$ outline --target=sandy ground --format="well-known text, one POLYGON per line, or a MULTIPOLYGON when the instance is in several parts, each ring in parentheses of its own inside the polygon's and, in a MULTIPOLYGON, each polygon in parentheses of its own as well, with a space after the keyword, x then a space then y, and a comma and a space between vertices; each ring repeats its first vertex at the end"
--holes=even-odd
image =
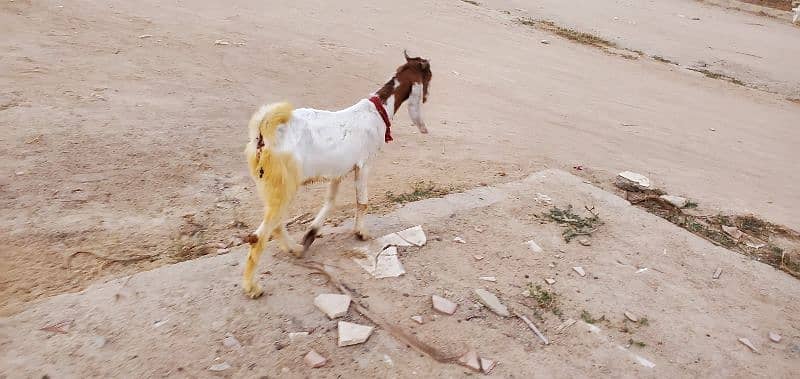
MULTIPOLYGON (((371 203, 386 211, 386 190, 401 192, 421 178, 458 189, 509 181, 544 167, 584 167, 582 174, 603 184, 618 171, 629 169, 649 175, 659 187, 694 198, 709 212, 753 212, 773 222, 796 227, 800 221, 800 173, 796 169, 800 105, 784 100, 796 94, 797 29, 775 20, 687 1, 653 2, 638 7, 625 2, 597 1, 574 13, 554 3, 490 2, 478 7, 461 1, 423 1, 373 4, 315 1, 280 6, 259 1, 212 2, 110 1, 33 2, 17 0, 0 4, 0 76, 0 210, 0 313, 11 314, 24 310, 32 300, 82 288, 98 278, 124 275, 207 254, 214 254, 235 235, 248 232, 258 223, 259 205, 251 191, 242 156, 246 120, 258 104, 286 99, 300 106, 334 109, 349 105, 382 85, 401 61, 402 48, 431 59, 434 77, 425 111, 431 135, 417 135, 403 112, 396 118, 395 142, 387 146, 370 179, 371 203), (623 46, 669 57, 689 66, 702 59, 777 93, 746 88, 650 60, 626 60, 513 22, 517 17, 554 18, 572 26, 618 38, 623 46), (79 250, 118 258, 155 254, 155 258, 130 264, 106 263, 82 254, 66 267, 66 257, 79 250), (613 15, 637 21, 635 25, 614 22, 613 15), (759 55, 761 59, 726 51, 733 49, 759 55), (702 18, 692 24, 676 13, 702 18), (713 49, 702 50, 705 37, 713 49), (651 20, 654 10, 665 17, 651 20)), ((316 210, 324 187, 310 187, 298 199, 295 214, 316 210)), ((334 223, 351 214, 353 190, 345 185, 334 223)))
MULTIPOLYGON (((344 227, 331 229, 313 248, 308 259, 326 264, 373 315, 451 357, 470 349, 499 362, 489 377, 550 378, 597 377, 631 378, 736 377, 790 378, 800 367, 800 282, 786 274, 713 245, 571 175, 557 170, 546 170, 521 181, 413 203, 371 223, 377 233, 390 232, 421 223, 430 240, 425 246, 404 249, 400 256, 408 274, 398 278, 372 279, 342 253, 357 243, 344 227), (560 227, 538 216, 550 209, 537 193, 551 196, 554 205, 592 206, 605 223, 591 237, 591 246, 563 242, 560 227), (530 317, 552 342, 546 347, 517 318, 503 318, 476 304, 475 287, 492 291, 513 311, 530 317), (522 294, 530 282, 550 292, 557 312, 542 308, 522 294), (460 305, 453 316, 436 314, 430 307, 430 294, 445 296, 460 305), (533 253, 524 242, 533 238, 545 251, 533 253), (592 326, 581 320, 583 311, 600 320, 592 326), (736 339, 747 338, 760 353, 752 352, 736 339), (779 344, 767 340, 769 330, 783 336, 779 344), (570 318, 578 322, 558 332, 558 326, 570 318), (422 314, 425 323, 419 326, 409 317, 422 314), (626 321, 625 311, 635 314, 639 322, 626 321), (582 266, 587 276, 578 276, 571 267, 582 266), (480 276, 496 276, 496 283, 479 280, 480 276), (717 268, 724 270, 718 280, 711 277, 717 268), (556 279, 553 285, 544 284, 544 278, 556 279), (466 240, 464 244, 452 241, 457 236, 466 240)), ((266 253, 260 277, 268 295, 255 301, 246 298, 237 284, 245 249, 234 250, 231 254, 193 260, 93 286, 85 292, 58 296, 0 322, 0 376, 19 377, 129 377, 465 377, 471 371, 458 365, 437 362, 401 343, 380 326, 364 345, 336 348, 337 326, 311 304, 315 295, 333 291, 323 278, 291 263, 295 259, 266 253), (311 348, 330 359, 325 368, 311 369, 302 364, 302 356, 311 348), (37 329, 69 319, 62 333, 37 329), (288 332, 311 331, 307 338, 290 342, 288 332), (225 361, 232 367, 214 374, 207 368, 225 361), (230 332, 242 346, 226 346, 222 340, 230 332)), ((342 320, 374 325, 352 309, 342 320)))

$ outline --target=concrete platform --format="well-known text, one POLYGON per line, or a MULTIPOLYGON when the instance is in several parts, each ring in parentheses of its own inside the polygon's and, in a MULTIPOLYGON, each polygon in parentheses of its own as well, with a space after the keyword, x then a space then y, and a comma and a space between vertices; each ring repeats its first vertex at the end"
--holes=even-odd
MULTIPOLYGON (((428 244, 399 251, 407 274, 399 278, 373 279, 344 253, 357 244, 345 227, 329 229, 314 245, 307 259, 331 265, 368 309, 451 356, 474 348, 482 357, 498 361, 490 377, 752 377, 789 378, 800 370, 800 281, 770 267, 713 245, 567 173, 548 169, 520 181, 412 203, 384 216, 370 219, 374 236, 421 224, 428 236, 428 244), (555 205, 594 206, 605 224, 591 237, 591 246, 563 242, 560 227, 540 216, 550 207, 538 194, 549 195, 555 205), (476 304, 475 288, 491 290, 511 311, 529 316, 552 342, 546 346, 517 318, 503 318, 476 304), (556 311, 544 310, 522 293, 532 283, 552 293, 556 311), (429 303, 433 293, 460 304, 453 316, 436 314, 429 303), (534 254, 524 242, 534 239, 545 251, 534 254), (624 321, 626 310, 648 323, 624 321), (783 335, 781 343, 768 341, 769 330, 783 335), (756 354, 737 340, 747 337, 758 350, 756 354), (578 322, 557 333, 556 328, 570 318, 578 322), (581 315, 603 320, 590 325, 581 320, 581 315), (571 267, 582 266, 587 276, 581 277, 571 267), (410 318, 421 314, 426 322, 420 325, 410 318), (724 270, 719 280, 711 277, 718 267, 724 270), (496 282, 481 281, 480 276, 495 276, 496 282), (556 280, 551 286, 543 281, 548 277, 556 280), (452 242, 457 235, 467 243, 452 242)), ((336 321, 372 324, 351 308, 345 317, 331 321, 312 304, 315 295, 332 291, 323 278, 295 265, 270 245, 259 270, 266 295, 257 301, 246 298, 238 286, 246 248, 236 249, 229 254, 189 261, 94 285, 83 292, 52 297, 0 322, 0 377, 16 378, 155 377, 423 377, 428 376, 461 377, 472 371, 462 366, 438 363, 396 341, 387 331, 377 328, 366 344, 337 348, 336 321), (312 369, 303 364, 303 356, 312 349, 329 359, 324 368, 312 369), (69 320, 62 332, 39 330, 46 326, 69 320), (289 342, 289 332, 310 331, 310 336, 289 342), (225 361, 231 368, 218 372, 207 369, 225 361), (242 347, 222 343, 229 332, 242 347)))

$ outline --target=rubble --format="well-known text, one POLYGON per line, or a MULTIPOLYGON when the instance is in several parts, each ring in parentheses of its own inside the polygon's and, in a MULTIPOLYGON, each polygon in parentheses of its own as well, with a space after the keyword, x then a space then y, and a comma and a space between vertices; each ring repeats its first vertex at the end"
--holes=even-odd
POLYGON ((444 298, 437 295, 432 295, 432 304, 434 309, 439 312, 444 314, 451 315, 455 312, 458 305, 444 298))
POLYGON ((496 361, 488 359, 482 358, 480 358, 480 363, 481 369, 484 374, 490 374, 490 373, 496 365, 496 361))
POLYGON ((406 247, 415 246, 419 247, 425 245, 427 241, 426 235, 420 225, 419 225, 396 232, 385 235, 377 239, 381 246, 381 250, 389 246, 406 247))
POLYGON ((319 354, 315 351, 311 350, 304 357, 304 362, 309 366, 313 368, 318 368, 323 366, 327 363, 327 359, 319 354))
POLYGON ((583 268, 579 266, 574 266, 576 267, 572 267, 573 270, 582 277, 584 277, 586 274, 583 268))
POLYGON ((453 242, 464 244, 467 242, 462 238, 457 236, 458 237, 454 237, 453 242))
POLYGON ((240 343, 231 333, 227 333, 224 338, 223 341, 223 345, 230 348, 237 349, 242 347, 240 343))
POLYGON ((530 240, 526 242, 526 243, 530 249, 532 251, 535 253, 541 253, 544 251, 534 240, 530 240))
POLYGON ((483 289, 475 289, 474 291, 477 296, 481 302, 485 305, 493 312, 503 317, 509 317, 510 314, 506 306, 502 304, 498 298, 493 294, 483 289))
POLYGON ((208 370, 211 371, 215 372, 219 372, 227 370, 231 368, 230 364, 226 362, 222 362, 222 363, 215 364, 209 367, 208 370))
POLYGON ((419 225, 397 232, 391 233, 378 238, 366 246, 354 249, 362 253, 365 257, 353 258, 356 263, 377 279, 392 277, 397 277, 405 274, 405 270, 397 255, 397 247, 420 247, 427 243, 427 238, 420 225, 419 225))
POLYGON ((480 371, 481 367, 478 355, 476 351, 471 350, 459 358, 458 362, 463 365, 472 369, 476 371, 480 371))
POLYGON ((615 185, 619 188, 629 191, 638 191, 650 189, 650 180, 646 177, 640 174, 628 171, 625 171, 618 174, 616 178, 615 185))
POLYGON ((314 305, 324 313, 331 319, 335 319, 344 315, 347 313, 351 300, 349 296, 338 294, 321 294, 314 298, 314 305))
POLYGON ((374 327, 341 321, 338 324, 338 346, 343 347, 363 343, 369 338, 374 328, 374 327))
POLYGON ((639 322, 639 317, 634 314, 630 312, 626 311, 625 310, 624 315, 628 320, 637 323, 639 322))
POLYGON ((678 208, 685 208, 688 203, 688 199, 682 197, 670 195, 660 195, 659 198, 674 206, 678 208))
POLYGON ((731 237, 736 240, 738 240, 745 234, 738 229, 738 228, 725 225, 720 226, 724 232, 731 237))
POLYGON ((760 353, 758 349, 746 338, 739 338, 738 341, 749 348, 751 350, 756 353, 760 353))
POLYGON ((410 317, 411 319, 419 324, 423 324, 424 322, 423 317, 419 315, 415 315, 410 317))
POLYGON ((544 281, 549 285, 551 285, 555 283, 556 281, 554 279, 550 278, 545 278, 544 281))

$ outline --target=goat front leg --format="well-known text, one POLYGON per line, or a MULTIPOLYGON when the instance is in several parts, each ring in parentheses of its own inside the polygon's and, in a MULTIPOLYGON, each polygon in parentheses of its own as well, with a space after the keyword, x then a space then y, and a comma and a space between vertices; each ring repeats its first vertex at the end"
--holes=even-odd
POLYGON ((364 219, 366 215, 368 206, 367 178, 368 174, 368 169, 366 165, 361 167, 356 167, 355 172, 356 207, 354 232, 357 237, 362 240, 366 240, 370 239, 369 233, 367 231, 364 226, 364 219))
POLYGON ((325 203, 318 213, 314 220, 312 221, 311 228, 305 235, 303 239, 303 244, 304 250, 308 250, 316 238, 327 217, 329 212, 335 207, 335 201, 338 191, 341 179, 334 179, 329 184, 325 199, 325 203))

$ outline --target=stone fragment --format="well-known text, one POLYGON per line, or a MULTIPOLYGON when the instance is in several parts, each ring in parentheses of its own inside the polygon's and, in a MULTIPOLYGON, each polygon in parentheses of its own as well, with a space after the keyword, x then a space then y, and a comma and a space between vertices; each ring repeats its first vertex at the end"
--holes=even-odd
POLYGON ((324 313, 331 319, 335 319, 344 315, 347 313, 351 300, 349 296, 340 294, 319 294, 314 300, 314 305, 324 313))

